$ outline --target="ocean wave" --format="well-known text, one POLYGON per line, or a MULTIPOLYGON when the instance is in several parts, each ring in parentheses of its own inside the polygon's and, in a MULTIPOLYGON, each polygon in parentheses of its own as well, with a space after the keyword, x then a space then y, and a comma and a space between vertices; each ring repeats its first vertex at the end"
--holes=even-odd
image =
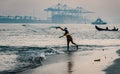
POLYGON ((10 74, 11 72, 11 74, 15 72, 22 71, 26 69, 32 68, 35 67, 42 65, 42 61, 46 59, 46 56, 55 55, 55 54, 59 54, 63 53, 61 52, 60 51, 53 48, 47 47, 35 47, 21 46, 23 47, 15 46, 0 46, 0 52, 1 50, 0 55, 0 61, 1 59, 0 65, 1 63, 0 67, 1 69, 0 73, 10 74))
MULTIPOLYGON (((54 55, 65 54, 67 49, 67 47, 65 46, 61 46, 45 47, 38 47, 22 46, 0 46, 0 61, 1 59, 0 65, 1 63, 0 68, 4 68, 5 69, 1 69, 0 73, 4 73, 3 74, 8 72, 8 74, 20 71, 24 71, 24 70, 37 67, 42 65, 42 64, 48 57, 49 56, 54 55), (5 66, 2 66, 3 65, 5 66)), ((79 49, 78 52, 81 51, 96 50, 102 50, 107 47, 111 47, 112 46, 100 45, 79 45, 79 49)), ((70 46, 70 50, 75 50, 76 47, 74 46, 70 46)), ((114 47, 118 46, 120 45, 117 45, 114 47)))

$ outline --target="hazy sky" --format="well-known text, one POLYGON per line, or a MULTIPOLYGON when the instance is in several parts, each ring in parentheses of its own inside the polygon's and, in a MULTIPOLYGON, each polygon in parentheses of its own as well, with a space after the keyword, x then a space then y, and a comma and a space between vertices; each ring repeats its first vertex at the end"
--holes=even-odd
POLYGON ((120 23, 120 0, 0 0, 0 15, 33 15, 33 10, 35 10, 35 16, 40 17, 41 19, 46 17, 47 13, 43 10, 46 8, 57 5, 59 3, 63 4, 67 4, 69 6, 74 8, 75 7, 80 6, 90 11, 96 12, 92 14, 90 14, 90 17, 94 19, 98 17, 100 17, 109 22, 109 23, 113 22, 111 23, 120 23))

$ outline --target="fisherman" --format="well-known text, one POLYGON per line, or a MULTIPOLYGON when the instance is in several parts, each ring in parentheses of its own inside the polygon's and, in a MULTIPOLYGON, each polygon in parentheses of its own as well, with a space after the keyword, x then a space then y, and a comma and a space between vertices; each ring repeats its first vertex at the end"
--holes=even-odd
POLYGON ((77 44, 73 42, 72 36, 70 35, 68 29, 67 31, 67 27, 64 28, 64 29, 60 27, 56 27, 56 29, 60 28, 61 30, 65 32, 64 35, 60 36, 59 38, 66 36, 67 40, 67 51, 69 51, 69 44, 70 42, 75 45, 77 50, 78 50, 78 45, 77 44))
POLYGON ((106 30, 108 30, 108 27, 106 27, 106 30))
POLYGON ((114 26, 113 30, 116 30, 116 27, 114 26))

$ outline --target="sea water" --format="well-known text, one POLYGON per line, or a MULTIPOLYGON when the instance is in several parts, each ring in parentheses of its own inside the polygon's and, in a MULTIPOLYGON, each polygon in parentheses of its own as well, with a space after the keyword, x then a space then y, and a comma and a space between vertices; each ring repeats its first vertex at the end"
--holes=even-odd
MULTIPOLYGON (((41 57, 41 56, 45 59, 47 59, 47 56, 49 56, 57 54, 64 54, 64 52, 62 51, 66 50, 66 37, 60 38, 58 37, 61 36, 65 33, 62 30, 54 28, 54 27, 59 26, 63 28, 67 27, 72 37, 74 42, 79 45, 79 50, 83 51, 86 50, 90 50, 92 46, 93 47, 97 47, 114 46, 120 46, 120 31, 98 31, 96 30, 94 25, 90 24, 0 24, 0 71, 1 73, 14 72, 15 69, 16 71, 16 72, 22 68, 26 69, 28 66, 35 65, 35 67, 41 65, 37 62, 31 62, 31 56, 32 58, 41 57)), ((106 25, 101 25, 98 27, 106 28, 107 25, 109 29, 113 29, 114 26, 120 29, 120 25, 110 24, 106 25)), ((72 49, 74 48, 72 44, 70 44, 70 46, 72 49)))

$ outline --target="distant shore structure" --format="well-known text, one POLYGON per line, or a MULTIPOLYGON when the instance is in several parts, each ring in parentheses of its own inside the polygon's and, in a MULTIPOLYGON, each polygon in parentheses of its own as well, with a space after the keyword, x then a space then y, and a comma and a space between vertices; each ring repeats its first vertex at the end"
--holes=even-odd
POLYGON ((93 13, 93 12, 86 10, 82 7, 80 7, 72 8, 65 4, 63 5, 59 3, 55 6, 51 7, 50 7, 44 10, 48 12, 48 13, 51 12, 51 16, 50 19, 52 23, 85 23, 87 19, 84 15, 84 14, 93 13))
POLYGON ((36 17, 32 16, 0 16, 0 23, 47 23, 47 24, 51 23, 60 24, 73 23, 77 24, 81 23, 85 23, 90 20, 87 18, 86 18, 85 14, 92 13, 93 13, 93 12, 86 10, 82 7, 80 7, 72 8, 65 4, 63 5, 59 3, 55 6, 44 9, 44 11, 47 11, 45 12, 50 13, 50 18, 49 16, 47 20, 42 20, 36 17))
POLYGON ((38 18, 30 16, 0 16, 0 23, 42 23, 47 22, 45 23, 49 22, 45 20, 41 20, 38 18))

